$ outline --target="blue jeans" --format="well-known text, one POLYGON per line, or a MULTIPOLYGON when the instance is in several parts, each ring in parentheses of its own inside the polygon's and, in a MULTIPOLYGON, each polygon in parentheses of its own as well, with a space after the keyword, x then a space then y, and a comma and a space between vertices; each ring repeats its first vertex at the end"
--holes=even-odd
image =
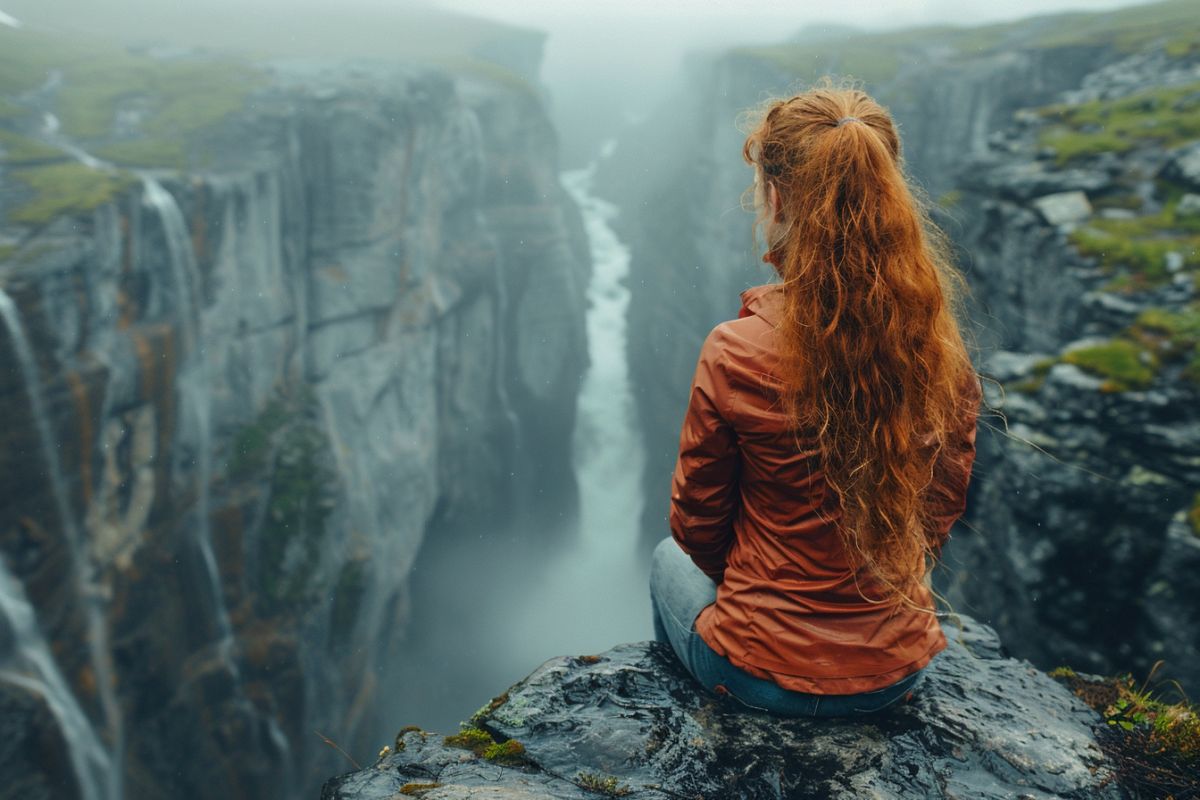
POLYGON ((873 713, 901 701, 922 680, 921 670, 883 689, 855 695, 820 695, 787 690, 770 681, 750 675, 713 650, 696 631, 694 622, 701 610, 716 600, 716 586, 670 538, 656 546, 651 564, 650 587, 656 640, 669 644, 690 674, 705 688, 719 695, 731 697, 749 708, 787 716, 830 717, 873 713))

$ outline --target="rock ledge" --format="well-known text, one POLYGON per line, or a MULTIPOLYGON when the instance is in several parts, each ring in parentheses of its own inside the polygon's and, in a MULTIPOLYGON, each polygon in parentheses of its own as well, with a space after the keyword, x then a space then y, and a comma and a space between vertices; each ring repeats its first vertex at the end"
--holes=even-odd
POLYGON ((517 739, 524 745, 528 766, 504 768, 464 750, 445 746, 441 735, 409 730, 397 738, 404 748, 380 759, 374 767, 329 780, 322 800, 390 800, 414 795, 433 800, 465 798, 565 799, 613 796, 640 798, 832 800, 836 798, 958 798, 974 800, 1118 799, 1123 797, 1090 730, 1099 717, 1065 689, 1028 663, 1005 656, 993 630, 964 617, 962 635, 946 623, 952 645, 933 662, 921 691, 911 703, 865 720, 794 720, 738 710, 735 701, 720 701, 697 688, 666 647, 655 643, 622 644, 598 656, 552 658, 478 715, 476 721, 499 741, 517 739))

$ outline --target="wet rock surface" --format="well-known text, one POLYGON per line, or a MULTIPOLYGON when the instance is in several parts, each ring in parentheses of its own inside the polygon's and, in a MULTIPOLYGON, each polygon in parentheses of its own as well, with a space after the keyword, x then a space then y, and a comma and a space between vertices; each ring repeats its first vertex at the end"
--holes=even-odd
POLYGON ((372 767, 327 782, 322 800, 389 800, 408 791, 431 800, 472 797, 519 798, 579 798, 612 795, 639 798, 787 798, 797 800, 874 797, 991 800, 1014 798, 1099 800, 1123 798, 1090 731, 1099 718, 1072 694, 1029 664, 1006 656, 993 630, 964 617, 961 634, 947 621, 951 645, 930 665, 923 686, 911 702, 863 720, 792 720, 742 709, 732 700, 720 700, 699 688, 664 645, 649 642, 620 645, 598 656, 556 658, 546 663, 479 714, 475 720, 499 740, 515 739, 525 745, 526 767, 501 768, 466 751, 444 746, 441 735, 409 730, 399 735, 397 749, 372 767))

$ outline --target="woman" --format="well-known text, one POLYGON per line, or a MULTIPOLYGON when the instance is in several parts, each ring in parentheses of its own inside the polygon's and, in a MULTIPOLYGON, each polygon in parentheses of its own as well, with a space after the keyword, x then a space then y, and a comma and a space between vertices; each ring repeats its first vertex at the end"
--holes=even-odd
POLYGON ((922 670, 947 643, 933 610, 928 569, 963 509, 973 457, 979 386, 952 311, 960 281, 935 230, 904 180, 897 131, 887 112, 860 90, 824 87, 770 104, 744 143, 743 156, 755 170, 755 197, 770 252, 763 259, 774 265, 782 282, 744 291, 739 319, 716 326, 702 346, 681 438, 670 512, 671 538, 656 548, 650 580, 656 631, 703 686, 751 707, 797 716, 831 716, 873 712, 911 696, 922 670))

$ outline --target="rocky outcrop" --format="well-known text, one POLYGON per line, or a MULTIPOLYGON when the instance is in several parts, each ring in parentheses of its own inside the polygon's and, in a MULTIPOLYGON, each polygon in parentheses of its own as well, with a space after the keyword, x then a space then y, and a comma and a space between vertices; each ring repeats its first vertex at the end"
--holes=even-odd
POLYGON ((1179 209, 1191 188, 1180 168, 1192 148, 1152 128, 1200 111, 1200 60, 1154 50, 1127 57, 1096 72, 1054 106, 1021 114, 965 172, 954 213, 965 221, 959 239, 971 257, 971 281, 979 300, 976 313, 1006 350, 990 352, 981 370, 998 382, 988 394, 997 413, 986 419, 968 523, 946 550, 945 592, 958 607, 990 620, 1013 651, 1042 665, 1065 663, 1105 674, 1127 669, 1146 677, 1162 659, 1161 675, 1178 680, 1190 693, 1200 682, 1196 659, 1200 628, 1192 611, 1200 591, 1195 572, 1200 552, 1200 516, 1195 515, 1200 479, 1198 344, 1195 227, 1179 209), (1076 195, 1071 219, 1045 214, 1048 199, 1076 195), (1112 136, 1102 125, 1128 131, 1093 153, 1089 137, 1112 136), (1123 129, 1122 115, 1133 113, 1138 126, 1123 129))
MULTIPOLYGON (((0 416, 7 420, 0 456, 0 554, 13 591, 0 606, 0 693, 6 727, 23 731, 0 750, 1 795, 72 797, 282 797, 312 792, 341 758, 312 732, 333 736, 347 749, 380 736, 379 693, 403 641, 408 611, 407 573, 430 529, 482 516, 503 521, 555 476, 542 505, 571 504, 570 432, 586 351, 583 323, 588 263, 579 213, 557 182, 555 138, 536 90, 508 76, 367 64, 338 67, 306 61, 256 72, 238 109, 187 137, 186 165, 142 171, 120 166, 129 144, 112 151, 116 167, 92 169, 63 155, 79 150, 35 127, 1 140, 0 259, 0 416), (69 744, 84 742, 100 753, 95 762, 65 770, 53 720, 69 744), (66 721, 56 705, 58 684, 81 712, 66 721), (43 136, 31 162, 19 148, 43 136)), ((12 125, 40 125, 33 109, 65 100, 54 82, 5 106, 12 125)), ((121 98, 110 139, 141 123, 162 98, 121 98)))
POLYGON ((623 644, 598 656, 554 658, 480 711, 474 722, 503 745, 478 756, 452 745, 463 741, 406 729, 373 767, 329 781, 322 800, 383 800, 405 795, 435 800, 472 797, 585 798, 600 796, 769 799, 892 797, 897 798, 1074 798, 1092 800, 1123 797, 1091 732, 1100 719, 1068 691, 1028 664, 1006 656, 993 631, 965 618, 961 634, 947 624, 954 641, 930 666, 925 680, 912 702, 861 720, 791 720, 746 710, 699 689, 665 645, 654 643, 623 644), (514 767, 496 764, 519 750, 514 767))

